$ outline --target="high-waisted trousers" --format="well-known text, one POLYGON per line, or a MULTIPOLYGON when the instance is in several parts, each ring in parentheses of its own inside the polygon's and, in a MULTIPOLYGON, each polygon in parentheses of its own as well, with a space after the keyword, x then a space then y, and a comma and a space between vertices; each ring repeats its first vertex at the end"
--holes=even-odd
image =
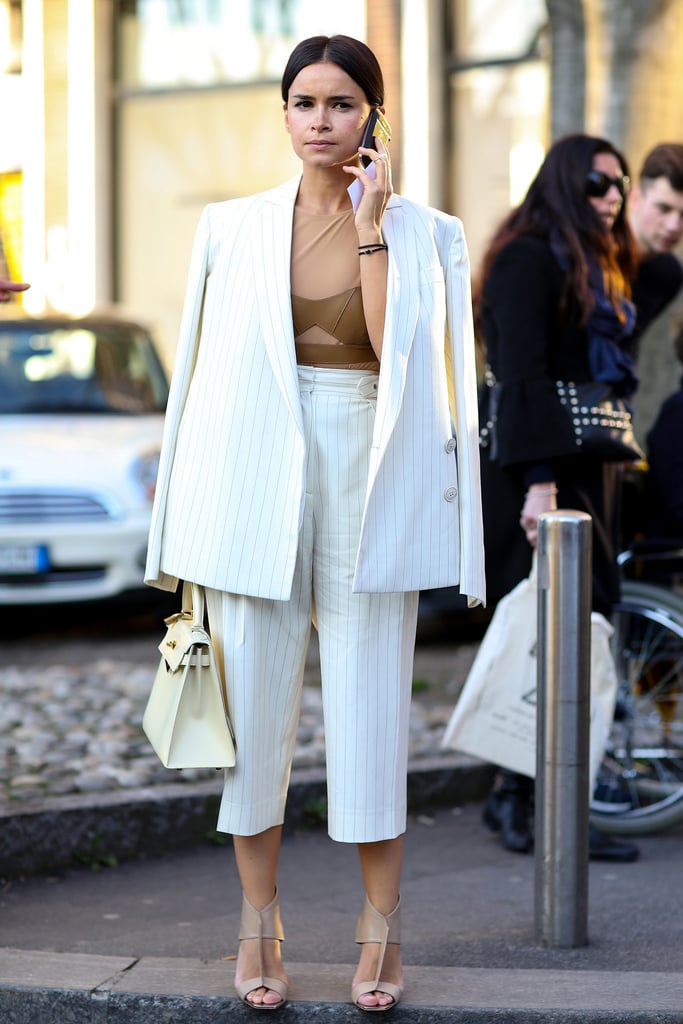
POLYGON ((280 602, 207 589, 209 623, 225 679, 237 750, 236 767, 226 770, 217 830, 239 835, 253 835, 282 823, 300 710, 304 669, 312 621, 319 639, 328 788, 328 828, 331 838, 346 842, 371 842, 393 838, 405 831, 409 715, 418 602, 418 592, 375 594, 351 592, 367 483, 378 376, 368 372, 299 367, 299 381, 306 445, 306 493, 291 598, 280 602))

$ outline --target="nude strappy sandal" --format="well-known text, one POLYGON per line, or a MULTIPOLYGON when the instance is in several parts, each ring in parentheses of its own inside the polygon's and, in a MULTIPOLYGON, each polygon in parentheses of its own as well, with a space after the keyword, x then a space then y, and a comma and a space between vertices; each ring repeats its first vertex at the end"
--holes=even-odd
POLYGON ((352 1001, 361 1010, 369 1012, 383 1012, 395 1008, 403 991, 402 987, 381 979, 387 943, 400 945, 400 898, 394 910, 387 916, 382 915, 371 903, 366 895, 365 906, 357 922, 355 941, 360 944, 371 942, 380 943, 376 980, 360 982, 352 986, 352 1001), (383 1006, 367 1006, 358 1002, 359 997, 378 990, 392 997, 393 1002, 383 1006))
POLYGON ((254 939, 259 940, 259 975, 240 983, 235 983, 235 988, 240 999, 255 1010, 278 1010, 284 1005, 288 990, 288 984, 284 979, 265 976, 263 972, 263 957, 262 940, 274 939, 281 942, 285 939, 281 922, 277 890, 273 900, 260 911, 253 907, 244 895, 239 936, 239 941, 254 939), (248 994, 261 987, 274 991, 282 998, 276 1003, 253 1003, 246 998, 248 994))

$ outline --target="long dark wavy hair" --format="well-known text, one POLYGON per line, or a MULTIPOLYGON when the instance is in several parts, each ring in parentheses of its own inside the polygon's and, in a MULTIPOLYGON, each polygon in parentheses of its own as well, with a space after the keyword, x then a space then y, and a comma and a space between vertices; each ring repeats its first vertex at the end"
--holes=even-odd
POLYGON ((330 62, 335 64, 348 74, 364 92, 368 102, 374 107, 381 107, 384 102, 384 85, 382 72, 379 63, 372 50, 363 42, 352 37, 338 34, 331 37, 321 35, 308 38, 300 42, 291 53, 282 77, 281 88, 283 100, 286 106, 292 83, 299 73, 309 65, 322 62, 330 62))
POLYGON ((519 236, 530 235, 546 239, 557 238, 566 248, 569 264, 561 306, 576 305, 582 325, 586 322, 594 306, 595 298, 588 280, 587 254, 593 258, 602 270, 605 290, 621 318, 624 300, 631 297, 630 283, 638 262, 636 246, 628 224, 624 201, 611 231, 607 231, 586 196, 586 178, 596 154, 607 153, 616 156, 624 175, 629 175, 628 165, 622 153, 607 139, 574 133, 557 140, 549 150, 523 201, 507 215, 497 229, 486 251, 474 289, 475 321, 480 329, 484 286, 496 258, 505 245, 519 236))

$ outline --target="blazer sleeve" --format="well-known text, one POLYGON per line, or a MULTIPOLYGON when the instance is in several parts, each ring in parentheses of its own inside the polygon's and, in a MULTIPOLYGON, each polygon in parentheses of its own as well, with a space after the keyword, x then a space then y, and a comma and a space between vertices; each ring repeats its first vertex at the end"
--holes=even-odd
POLYGON ((481 496, 478 427, 477 388, 469 258, 463 230, 459 221, 455 220, 456 231, 449 250, 445 274, 447 313, 447 330, 445 342, 445 355, 449 384, 449 398, 452 417, 456 429, 460 531, 460 592, 467 595, 469 608, 485 601, 484 547, 481 496))
POLYGON ((145 582, 162 590, 175 591, 179 580, 161 571, 162 544, 166 506, 178 432, 189 389, 196 360, 201 330, 205 285, 210 268, 209 263, 211 238, 210 225, 210 207, 206 207, 202 213, 195 235, 190 262, 177 348, 166 413, 155 496, 151 520, 145 575, 145 582))

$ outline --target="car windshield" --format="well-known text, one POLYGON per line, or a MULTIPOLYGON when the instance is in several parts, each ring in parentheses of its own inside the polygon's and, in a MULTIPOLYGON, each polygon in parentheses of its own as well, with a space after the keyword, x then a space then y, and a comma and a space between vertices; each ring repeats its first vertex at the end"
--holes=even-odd
POLYGON ((0 414, 81 413, 111 413, 137 415, 164 411, 167 398, 167 380, 150 337, 142 328, 132 324, 66 324, 0 323, 0 414))

